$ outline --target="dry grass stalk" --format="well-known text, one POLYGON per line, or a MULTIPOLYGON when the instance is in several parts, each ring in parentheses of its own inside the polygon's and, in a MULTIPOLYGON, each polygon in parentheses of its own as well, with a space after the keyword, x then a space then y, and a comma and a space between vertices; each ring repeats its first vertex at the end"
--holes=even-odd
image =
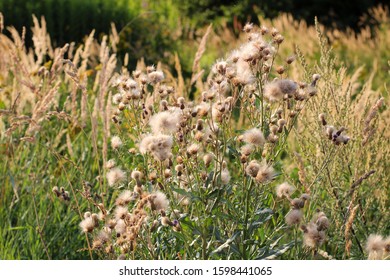
POLYGON ((178 83, 175 97, 177 98, 181 96, 187 96, 184 79, 182 75, 182 70, 180 60, 178 55, 176 51, 175 53, 175 69, 178 75, 178 83))
POLYGON ((201 71, 200 66, 200 61, 204 52, 205 52, 206 48, 207 39, 212 29, 212 24, 210 24, 207 29, 206 32, 202 38, 197 51, 195 57, 193 64, 192 71, 193 74, 191 80, 193 80, 192 78, 194 77, 195 73, 199 73, 201 71))
POLYGON ((345 225, 344 237, 345 239, 345 252, 347 256, 350 256, 350 251, 352 244, 351 236, 351 232, 353 224, 354 219, 357 213, 357 211, 359 207, 359 205, 354 206, 351 211, 347 221, 345 225))
POLYGON ((303 160, 300 154, 296 152, 294 152, 294 154, 297 160, 298 166, 298 173, 299 179, 301 183, 304 187, 307 194, 310 194, 310 190, 307 185, 306 178, 306 174, 304 165, 303 160))

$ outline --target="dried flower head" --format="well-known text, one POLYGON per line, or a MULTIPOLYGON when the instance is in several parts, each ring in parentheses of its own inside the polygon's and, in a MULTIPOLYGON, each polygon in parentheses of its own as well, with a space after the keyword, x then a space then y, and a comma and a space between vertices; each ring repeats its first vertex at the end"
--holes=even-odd
POLYGON ((325 232, 323 231, 318 231, 317 226, 317 225, 313 223, 309 223, 309 224, 305 226, 306 225, 301 226, 302 231, 303 229, 304 235, 304 239, 303 237, 304 245, 306 246, 314 249, 319 247, 325 240, 325 232))
POLYGON ((255 179, 258 183, 265 184, 271 181, 275 176, 275 172, 273 167, 269 165, 264 161, 260 164, 260 167, 255 179))
POLYGON ((226 185, 227 184, 228 184, 231 178, 229 170, 226 168, 224 168, 221 172, 221 180, 222 184, 226 185))
POLYGON ((119 168, 118 167, 114 167, 116 168, 113 168, 109 171, 108 171, 107 175, 106 175, 109 186, 113 186, 122 182, 126 179, 126 173, 119 168))
POLYGON ((187 149, 187 153, 190 155, 196 155, 198 152, 200 148, 200 146, 198 144, 194 143, 190 145, 187 149))
POLYGON ((106 169, 111 169, 115 167, 116 165, 116 163, 114 159, 111 159, 107 161, 106 164, 106 169))
POLYGON ((140 144, 140 152, 143 154, 147 152, 151 153, 154 157, 155 159, 159 161, 163 161, 171 157, 171 150, 173 143, 173 139, 171 136, 165 135, 156 135, 158 136, 150 135, 146 135, 142 140, 140 144))
POLYGON ((111 147, 116 150, 117 149, 121 147, 123 143, 119 136, 113 136, 111 139, 111 147))
POLYGON ((159 134, 161 133, 166 134, 170 134, 175 132, 178 130, 178 126, 180 121, 180 113, 177 111, 164 111, 154 115, 150 118, 149 124, 151 127, 153 133, 155 134, 159 134))
POLYGON ((250 22, 246 23, 243 29, 244 32, 248 33, 252 31, 254 26, 253 23, 248 23, 250 22))
POLYGON ((204 163, 207 168, 210 165, 214 158, 214 155, 210 153, 208 153, 204 155, 203 158, 204 163))
POLYGON ((294 95, 297 89, 297 85, 294 81, 287 79, 279 79, 281 80, 276 80, 272 82, 265 85, 264 90, 264 96, 268 101, 272 102, 276 102, 282 100, 285 94, 289 95, 290 96, 294 95))
POLYGON ((125 206, 130 203, 130 202, 135 200, 135 196, 134 195, 131 191, 127 190, 125 190, 120 194, 116 200, 115 204, 118 206, 125 206))
POLYGON ((263 134, 261 130, 257 128, 252 128, 244 133, 243 136, 243 141, 246 143, 252 144, 258 146, 263 146, 265 142, 265 139, 263 134))
POLYGON ((276 187, 276 193, 279 198, 285 197, 289 198, 291 195, 295 190, 294 186, 291 185, 286 182, 284 182, 276 187))
POLYGON ((255 146, 252 144, 247 144, 243 146, 240 149, 241 154, 247 156, 248 156, 255 150, 255 146))
POLYGON ((126 218, 129 213, 128 210, 128 208, 123 206, 117 206, 114 211, 114 213, 116 220, 122 220, 126 218))
POLYGON ((156 211, 162 210, 166 210, 169 204, 169 202, 165 194, 159 191, 156 192, 151 194, 149 198, 149 202, 152 210, 158 210, 156 211))
POLYGON ((256 177, 259 171, 261 166, 259 162, 256 160, 252 160, 252 162, 251 160, 245 169, 246 173, 246 174, 254 178, 256 177))
POLYGON ((89 233, 87 232, 92 232, 95 227, 95 223, 94 219, 90 216, 86 217, 85 218, 85 219, 81 221, 79 225, 83 232, 89 233))
POLYGON ((164 78, 164 73, 161 71, 150 71, 152 72, 148 73, 148 79, 149 83, 154 84, 161 82, 164 78))
POLYGON ((367 240, 366 245, 366 250, 369 254, 368 259, 374 260, 378 260, 383 258, 384 251, 385 247, 385 241, 381 235, 375 234, 370 234, 367 240))
POLYGON ((301 210, 299 209, 292 209, 286 216, 285 218, 286 224, 291 226, 292 225, 296 225, 300 224, 301 220, 302 220, 303 214, 301 210))

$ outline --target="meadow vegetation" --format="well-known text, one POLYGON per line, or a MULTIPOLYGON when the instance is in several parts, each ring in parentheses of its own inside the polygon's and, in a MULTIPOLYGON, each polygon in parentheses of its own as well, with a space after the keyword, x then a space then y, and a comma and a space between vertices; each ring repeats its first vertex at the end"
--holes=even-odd
MULTIPOLYGON (((245 24, 238 38, 227 28, 209 26, 195 32, 198 36, 188 37, 176 51, 150 64, 150 56, 131 64, 131 53, 118 53, 118 47, 128 44, 112 24, 110 34, 97 39, 93 31, 83 43, 70 42, 60 47, 53 48, 44 18, 33 17, 33 48, 25 47, 25 31, 19 33, 14 27, 4 27, 4 18, 0 16, 0 198, 0 259, 387 259, 390 251, 389 196, 389 103, 389 10, 379 6, 370 12, 380 23, 375 30, 348 31, 328 30, 317 22, 311 27, 284 14, 273 20, 259 19, 261 25, 245 24)), ((183 34, 182 25, 172 33, 183 34)))

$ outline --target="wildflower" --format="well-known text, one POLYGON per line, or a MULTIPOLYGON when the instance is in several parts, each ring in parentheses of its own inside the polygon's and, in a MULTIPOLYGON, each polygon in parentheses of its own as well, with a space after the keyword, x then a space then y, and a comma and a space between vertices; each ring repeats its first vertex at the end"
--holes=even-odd
POLYGON ((381 235, 374 234, 370 234, 367 240, 366 245, 366 249, 369 254, 368 259, 373 260, 379 260, 383 258, 384 249, 386 244, 385 241, 381 235))
POLYGON ((319 212, 317 215, 316 220, 317 227, 320 231, 328 229, 330 224, 328 219, 324 213, 323 212, 319 212))
POLYGON ((169 111, 164 111, 154 115, 150 118, 149 124, 154 134, 159 134, 161 133, 166 134, 170 134, 176 132, 178 129, 178 125, 180 121, 180 113, 176 111, 173 112, 169 111))
POLYGON ((263 134, 261 130, 256 128, 252 128, 244 133, 243 136, 243 141, 246 143, 252 144, 258 146, 263 146, 265 143, 265 139, 263 134))
POLYGON ((161 219, 161 224, 166 227, 169 226, 173 226, 173 224, 167 216, 163 216, 161 219))
POLYGON ((90 216, 81 221, 79 225, 83 232, 89 233, 87 232, 92 232, 95 227, 95 223, 94 219, 90 216))
POLYGON ((160 82, 164 79, 164 75, 162 71, 153 71, 149 73, 148 74, 148 79, 151 84, 156 84, 160 82))
POLYGON ((225 75, 227 67, 227 62, 223 60, 219 60, 213 65, 212 70, 214 73, 218 73, 222 75, 225 75))
POLYGON ((210 109, 210 104, 206 102, 201 102, 200 104, 195 107, 195 111, 198 116, 202 117, 207 115, 210 109))
POLYGON ((318 248, 325 240, 325 233, 324 231, 320 231, 317 229, 317 225, 311 222, 307 225, 302 225, 301 228, 303 230, 304 234, 304 239, 303 237, 304 245, 306 246, 315 249, 313 248, 318 248))
POLYGON ((128 204, 135 199, 134 195, 131 191, 127 190, 125 190, 120 194, 116 200, 115 204, 118 206, 124 206, 128 204))
POLYGON ((285 218, 286 224, 291 226, 292 225, 296 225, 300 223, 302 219, 303 215, 302 211, 298 209, 292 209, 286 216, 285 218))
POLYGON ((208 167, 214 158, 213 154, 209 153, 208 153, 204 155, 203 158, 204 163, 206 167, 208 167))
POLYGON ((132 170, 131 177, 131 178, 137 181, 137 182, 140 181, 143 175, 142 172, 135 170, 133 172, 132 170))
POLYGON ((297 84, 294 82, 290 80, 286 79, 281 79, 272 82, 265 85, 264 90, 264 97, 271 102, 274 102, 282 100, 285 94, 289 95, 289 96, 293 95, 296 91, 297 89, 297 84))
POLYGON ((221 180, 222 184, 226 185, 227 184, 228 184, 231 178, 229 170, 226 168, 224 168, 221 172, 221 180))
POLYGON ((248 156, 254 151, 255 147, 255 146, 251 144, 247 144, 243 146, 240 149, 241 154, 245 156, 248 156))
POLYGON ((248 175, 254 178, 256 177, 259 171, 261 166, 260 165, 258 161, 254 160, 252 160, 247 166, 245 169, 247 175, 248 175))
POLYGON ((286 59, 286 63, 288 64, 292 64, 295 60, 297 58, 293 55, 291 56, 286 59))
POLYGON ((287 122, 285 122, 287 121, 283 119, 279 119, 277 122, 278 126, 278 131, 280 134, 283 130, 283 129, 287 122))
POLYGON ((239 59, 236 64, 236 77, 233 79, 235 84, 247 85, 251 84, 255 82, 255 77, 253 74, 249 64, 245 61, 243 59, 239 59))
POLYGON ((107 169, 111 169, 115 167, 116 163, 114 159, 111 159, 106 162, 106 167, 107 169))
POLYGON ((243 29, 244 32, 248 33, 252 31, 253 29, 253 23, 246 23, 243 29))
POLYGON ((140 144, 140 152, 144 154, 147 152, 151 153, 154 157, 155 159, 159 161, 163 161, 167 159, 171 156, 171 149, 173 144, 173 140, 171 136, 165 135, 159 135, 155 136, 151 135, 147 135, 149 136, 144 137, 140 144))
POLYGON ((120 93, 116 94, 113 96, 113 104, 117 105, 118 104, 122 101, 122 94, 118 94, 120 93))
POLYGON ((152 210, 166 210, 169 204, 169 202, 165 194, 159 191, 156 192, 150 195, 149 200, 151 207, 152 210))
POLYGON ((114 213, 116 220, 125 219, 126 217, 129 213, 127 207, 121 206, 117 206, 115 209, 114 213))
POLYGON ((293 198, 295 199, 291 200, 291 206, 295 209, 299 209, 304 207, 305 200, 304 200, 300 198, 293 198))
POLYGON ((111 139, 111 144, 112 148, 116 150, 117 149, 121 147, 123 143, 119 136, 113 136, 111 139))
POLYGON ((322 113, 321 114, 320 113, 318 117, 319 119, 319 120, 323 126, 326 126, 327 124, 325 117, 325 115, 326 114, 322 113))
POLYGON ((315 87, 316 85, 316 84, 320 78, 321 76, 318 74, 314 74, 312 77, 312 79, 311 86, 315 87))
POLYGON ((276 187, 276 193, 279 198, 285 197, 289 198, 291 195, 295 190, 295 188, 291 185, 286 182, 284 182, 276 187))
POLYGON ((190 145, 187 149, 187 153, 190 155, 196 155, 198 153, 199 149, 200 148, 198 144, 194 143, 190 145))
POLYGON ((121 234, 125 233, 126 229, 126 225, 124 221, 125 220, 119 219, 118 219, 115 226, 115 230, 117 234, 121 234))
POLYGON ((265 161, 263 161, 260 166, 259 170, 255 178, 258 183, 265 184, 269 182, 274 178, 275 174, 275 172, 272 166, 268 165, 265 161))
POLYGON ((109 186, 113 186, 124 181, 126 178, 126 173, 119 168, 117 166, 116 168, 112 168, 106 175, 109 186))
POLYGON ((300 198, 305 201, 309 200, 310 199, 310 195, 305 193, 303 194, 302 194, 300 198))

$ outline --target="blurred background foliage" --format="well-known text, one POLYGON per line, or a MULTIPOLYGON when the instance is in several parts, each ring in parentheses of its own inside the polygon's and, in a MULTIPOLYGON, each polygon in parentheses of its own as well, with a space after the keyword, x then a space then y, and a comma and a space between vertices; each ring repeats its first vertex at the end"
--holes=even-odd
MULTIPOLYGON (((31 33, 32 21, 32 13, 38 17, 44 16, 47 23, 47 29, 54 47, 62 46, 66 43, 71 42, 82 43, 91 31, 95 29, 95 37, 100 38, 111 31, 111 23, 114 23, 119 34, 120 40, 117 47, 118 57, 121 60, 127 52, 129 56, 129 68, 134 68, 137 61, 143 58, 147 64, 154 64, 160 61, 168 65, 175 65, 174 54, 178 55, 184 77, 190 77, 193 59, 199 42, 208 24, 213 23, 213 30, 219 37, 211 42, 201 62, 203 66, 211 65, 216 58, 220 57, 232 48, 232 42, 236 40, 244 24, 248 21, 261 24, 261 19, 273 19, 283 13, 291 14, 295 20, 302 20, 312 26, 316 15, 320 23, 331 30, 352 31, 359 33, 364 27, 373 30, 382 30, 377 28, 382 23, 368 13, 369 9, 380 4, 387 4, 386 0, 362 0, 350 1, 328 0, 239 0, 167 0, 163 1, 153 0, 11 0, 0 0, 0 10, 3 14, 5 19, 4 26, 13 26, 21 33, 23 26, 26 26, 26 47, 32 47, 31 33)), ((347 58, 348 47, 336 43, 335 47, 339 47, 341 59, 347 58)), ((365 62, 372 63, 370 56, 365 62)), ((209 36, 211 41, 216 36, 209 36)), ((380 28, 388 28, 387 24, 380 28)))

